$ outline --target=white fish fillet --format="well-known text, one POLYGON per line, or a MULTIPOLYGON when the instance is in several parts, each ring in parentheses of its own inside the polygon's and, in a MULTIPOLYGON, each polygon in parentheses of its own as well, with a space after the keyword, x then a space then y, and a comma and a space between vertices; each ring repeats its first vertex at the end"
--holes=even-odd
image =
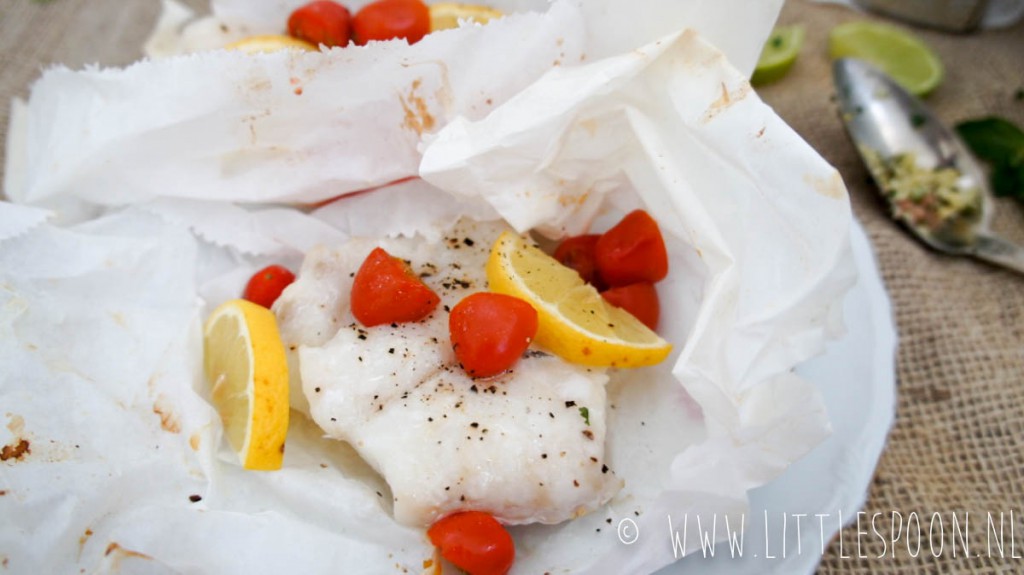
POLYGON ((274 306, 284 340, 297 366, 311 417, 330 437, 349 442, 391 487, 395 520, 407 525, 426 525, 451 512, 470 509, 487 511, 506 524, 557 523, 590 512, 608 501, 623 485, 605 463, 606 372, 569 364, 556 357, 531 349, 508 374, 477 381, 465 376, 450 347, 447 310, 468 294, 486 289, 484 268, 491 244, 505 226, 463 221, 438 245, 410 239, 354 240, 336 248, 319 248, 308 253, 297 281, 289 287, 274 306), (421 322, 366 328, 358 324, 348 308, 352 277, 368 253, 378 244, 393 255, 407 260, 443 300, 435 313, 421 322))

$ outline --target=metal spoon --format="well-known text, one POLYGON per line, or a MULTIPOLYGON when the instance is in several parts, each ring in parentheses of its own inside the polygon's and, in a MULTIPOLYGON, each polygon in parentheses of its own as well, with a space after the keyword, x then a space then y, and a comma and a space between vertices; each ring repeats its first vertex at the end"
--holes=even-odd
POLYGON ((985 174, 957 135, 941 123, 922 102, 904 90, 885 74, 860 59, 839 59, 833 65, 833 75, 842 119, 850 136, 891 207, 894 217, 932 248, 954 255, 968 255, 1024 273, 1024 248, 994 235, 990 229, 993 201, 985 174))

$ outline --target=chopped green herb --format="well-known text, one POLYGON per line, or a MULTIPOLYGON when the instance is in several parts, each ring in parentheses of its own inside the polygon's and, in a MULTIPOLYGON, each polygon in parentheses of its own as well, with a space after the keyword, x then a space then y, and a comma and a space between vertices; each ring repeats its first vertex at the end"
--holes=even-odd
POLYGON ((898 154, 890 157, 883 157, 872 149, 864 148, 862 152, 870 170, 889 200, 893 216, 915 229, 961 242, 970 241, 973 225, 981 215, 981 195, 978 186, 964 186, 961 182, 962 174, 953 167, 931 168, 919 165, 913 153, 898 154))
POLYGON ((582 416, 584 420, 586 425, 588 426, 590 425, 589 416, 589 409, 586 407, 580 407, 579 410, 580 415, 582 416))
POLYGON ((1015 100, 1020 101, 1024 101, 1024 88, 1018 88, 1014 95, 1015 100))
POLYGON ((1024 131, 1014 124, 998 116, 979 119, 962 122, 956 126, 956 130, 974 154, 991 165, 991 183, 993 191, 997 196, 1013 197, 1024 202, 1024 131))
POLYGON ((911 123, 914 128, 918 128, 924 125, 927 121, 927 117, 922 114, 913 114, 911 117, 911 123))

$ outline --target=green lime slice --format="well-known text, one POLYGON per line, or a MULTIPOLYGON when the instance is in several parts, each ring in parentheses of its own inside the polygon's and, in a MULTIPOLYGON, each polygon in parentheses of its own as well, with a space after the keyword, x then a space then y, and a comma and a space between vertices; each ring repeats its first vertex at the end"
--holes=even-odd
POLYGON ((837 26, 830 31, 828 44, 829 56, 833 59, 848 57, 863 59, 873 64, 910 92, 918 96, 925 96, 936 88, 944 78, 944 68, 936 54, 923 42, 905 30, 892 25, 862 21, 854 21, 837 26))
POLYGON ((804 41, 805 33, 803 26, 796 25, 792 26, 781 26, 774 29, 764 46, 754 72, 751 78, 751 83, 758 85, 774 82, 784 77, 796 60, 804 41))

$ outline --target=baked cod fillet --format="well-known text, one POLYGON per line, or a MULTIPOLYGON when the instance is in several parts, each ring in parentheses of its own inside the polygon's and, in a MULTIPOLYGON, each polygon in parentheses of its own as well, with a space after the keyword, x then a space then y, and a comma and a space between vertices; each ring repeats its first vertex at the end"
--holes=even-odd
POLYGON ((455 358, 448 335, 448 310, 468 294, 486 289, 485 265, 492 243, 505 228, 502 224, 462 221, 437 244, 415 239, 353 240, 342 246, 317 248, 308 254, 297 279, 273 306, 311 415, 327 436, 349 442, 391 487, 395 520, 408 525, 425 526, 450 513, 463 510, 485 510, 505 524, 556 523, 585 514, 606 503, 622 486, 605 462, 606 402, 606 372, 575 365, 531 348, 510 371, 494 378, 475 380, 466 375, 455 358), (442 299, 436 311, 420 322, 363 328, 353 317, 348 305, 353 276, 369 252, 377 245, 407 262, 442 299))

